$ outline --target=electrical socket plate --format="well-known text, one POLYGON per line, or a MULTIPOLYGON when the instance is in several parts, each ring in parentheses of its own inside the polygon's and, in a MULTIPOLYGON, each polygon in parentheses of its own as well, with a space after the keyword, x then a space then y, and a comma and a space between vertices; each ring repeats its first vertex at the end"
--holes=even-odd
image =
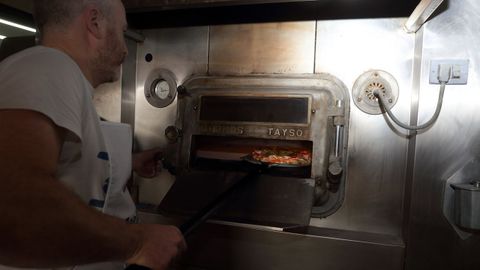
POLYGON ((441 84, 438 80, 439 65, 443 64, 444 65, 450 65, 452 68, 451 77, 447 84, 448 85, 463 85, 467 84, 468 77, 469 59, 459 59, 455 60, 451 60, 431 60, 430 64, 430 68, 429 83, 432 84, 441 84))

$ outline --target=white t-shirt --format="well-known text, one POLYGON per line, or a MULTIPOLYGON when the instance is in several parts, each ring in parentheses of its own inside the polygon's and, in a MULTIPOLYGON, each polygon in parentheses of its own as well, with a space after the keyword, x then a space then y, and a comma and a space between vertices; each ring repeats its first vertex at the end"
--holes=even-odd
POLYGON ((0 109, 26 109, 39 112, 47 116, 57 125, 64 128, 68 131, 60 156, 56 177, 75 192, 85 203, 108 214, 118 216, 125 219, 133 218, 135 214, 135 209, 128 192, 124 187, 131 168, 131 131, 129 127, 121 124, 117 125, 105 123, 101 124, 99 118, 92 102, 92 94, 93 88, 76 63, 66 54, 58 50, 41 46, 37 46, 25 50, 11 56, 0 63, 0 109), (108 134, 114 134, 120 131, 124 132, 121 140, 104 137, 102 131, 108 134), (116 172, 121 167, 121 172, 116 172), (112 169, 117 170, 112 174, 112 169))

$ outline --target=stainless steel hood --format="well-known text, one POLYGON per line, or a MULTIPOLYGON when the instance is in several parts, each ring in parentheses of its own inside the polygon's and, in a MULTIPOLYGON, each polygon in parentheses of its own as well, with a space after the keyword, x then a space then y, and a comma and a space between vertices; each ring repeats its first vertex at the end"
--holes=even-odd
POLYGON ((228 6, 246 5, 250 5, 272 3, 281 3, 304 2, 333 2, 330 0, 323 0, 319 1, 315 0, 123 0, 125 6, 128 10, 133 11, 142 11, 156 9, 180 9, 196 7, 228 6))
POLYGON ((405 26, 406 32, 416 32, 440 6, 444 0, 384 0, 380 1, 376 0, 242 0, 123 0, 124 4, 129 15, 129 23, 133 26, 140 29, 163 27, 188 26, 268 22, 295 21, 318 20, 399 17, 410 17, 405 26))
MULTIPOLYGON (((129 22, 132 26, 140 29, 170 26, 204 25, 276 21, 289 21, 335 19, 358 18, 410 17, 405 26, 406 32, 416 32, 438 8, 444 0, 385 0, 381 1, 373 0, 122 0, 129 15, 129 22)), ((20 19, 32 25, 30 14, 33 8, 33 0, 0 0, 0 5, 4 9, 11 9, 19 11, 25 19, 20 19)), ((12 12, 4 11, 0 14, 6 14, 8 18, 12 12)), ((18 18, 18 14, 11 14, 18 18)))
POLYGON ((384 0, 380 1, 375 0, 259 0, 158 0, 123 0, 128 14, 129 24, 138 29, 147 29, 171 27, 236 24, 251 23, 296 21, 330 20, 343 19, 376 18, 386 18, 409 17, 418 4, 420 0, 384 0))

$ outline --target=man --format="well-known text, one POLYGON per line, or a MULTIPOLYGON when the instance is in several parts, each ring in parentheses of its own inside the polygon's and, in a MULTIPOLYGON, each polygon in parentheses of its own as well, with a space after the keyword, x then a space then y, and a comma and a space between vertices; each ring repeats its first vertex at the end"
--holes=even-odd
MULTIPOLYGON (((178 229, 173 226, 138 224, 128 224, 122 219, 101 213, 92 206, 103 208, 102 202, 106 204, 111 172, 109 157, 96 112, 91 101, 91 91, 101 83, 116 81, 119 77, 121 64, 127 52, 123 36, 126 26, 125 10, 120 0, 35 0, 35 17, 40 34, 40 45, 23 51, 4 60, 0 66, 0 265, 15 267, 43 268, 64 267, 110 261, 118 261, 147 266, 154 269, 166 269, 171 262, 186 246, 178 229), (97 206, 91 202, 101 202, 97 206)), ((152 174, 143 166, 149 162, 144 160, 133 164, 146 174, 152 174)))

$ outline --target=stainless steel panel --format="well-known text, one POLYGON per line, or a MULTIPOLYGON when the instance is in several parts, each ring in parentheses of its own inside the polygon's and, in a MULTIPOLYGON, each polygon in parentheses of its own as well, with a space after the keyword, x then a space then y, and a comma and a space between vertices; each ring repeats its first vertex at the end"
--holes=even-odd
POLYGON ((125 7, 130 10, 162 9, 170 9, 191 7, 208 6, 225 6, 253 4, 276 3, 303 2, 316 1, 314 0, 123 0, 125 7))
POLYGON ((433 113, 439 89, 438 85, 428 85, 429 77, 430 59, 470 59, 469 82, 464 86, 447 86, 442 111, 435 125, 425 133, 417 136, 416 156, 413 182, 411 214, 406 262, 406 269, 480 269, 480 257, 476 254, 480 248, 480 237, 478 233, 464 240, 459 237, 442 213, 442 204, 445 184, 446 180, 469 161, 479 154, 480 144, 478 137, 480 130, 480 115, 478 111, 480 96, 479 88, 480 42, 480 26, 479 22, 480 4, 477 0, 466 0, 462 1, 449 1, 448 8, 424 25, 424 38, 421 79, 419 118, 421 122, 433 113))
POLYGON ((351 240, 352 235, 344 236, 342 234, 335 236, 322 231, 319 235, 310 234, 306 235, 255 229, 209 224, 200 229, 197 233, 192 235, 189 240, 189 251, 185 256, 185 263, 206 269, 223 269, 240 270, 251 269, 274 270, 290 270, 294 269, 311 270, 325 269, 340 270, 349 270, 356 269, 360 270, 383 269, 399 270, 403 268, 403 247, 399 244, 387 244, 370 240, 362 241, 351 240))
POLYGON ((93 92, 93 102, 98 112, 99 116, 109 121, 120 122, 121 108, 121 97, 122 99, 121 90, 121 81, 116 81, 118 82, 103 84, 97 87, 93 92))
MULTIPOLYGON (((411 94, 411 102, 410 125, 418 125, 418 118, 419 100, 418 96, 420 87, 422 65, 423 37, 424 28, 420 28, 416 33, 415 38, 414 58, 413 69, 412 91, 411 94)), ((403 236, 405 240, 408 239, 408 227, 410 215, 410 206, 412 198, 413 174, 414 172, 415 160, 416 136, 417 132, 411 132, 408 144, 406 174, 406 178, 403 208, 404 217, 403 222, 403 236)))
MULTIPOLYGON (((401 235, 403 216, 403 199, 404 193, 407 143, 406 132, 387 124, 383 115, 367 115, 352 104, 350 118, 350 129, 348 143, 348 163, 345 200, 339 211, 325 219, 312 219, 311 225, 349 230, 381 233, 395 235, 401 235)), ((409 117, 412 81, 412 71, 414 51, 414 35, 405 33, 403 28, 406 18, 380 19, 325 21, 317 21, 317 37, 315 63, 315 72, 328 72, 339 78, 351 89, 358 76, 371 69, 378 69, 386 71, 394 76, 399 85, 399 98, 392 110, 396 116, 404 122, 408 122, 409 117)))
POLYGON ((268 23, 260 24, 226 25, 211 27, 210 40, 209 73, 213 75, 263 73, 291 73, 313 73, 315 46, 315 21, 308 21, 306 22, 268 23))
POLYGON ((129 53, 123 65, 122 70, 122 82, 121 105, 121 122, 130 124, 133 129, 135 125, 135 115, 136 83, 136 72, 137 46, 137 42, 131 39, 126 39, 127 48, 129 53))
MULTIPOLYGON (((313 228, 307 228, 306 234, 281 232, 272 227, 258 226, 245 226, 241 224, 212 221, 202 225, 188 237, 189 248, 182 261, 190 267, 196 267, 204 269, 222 269, 243 270, 247 269, 278 270, 290 270, 294 269, 311 270, 325 269, 338 270, 349 270, 356 269, 361 270, 384 269, 399 270, 403 268, 404 245, 398 237, 379 234, 350 232, 338 230, 313 228)), ((167 223, 171 224, 178 221, 169 220, 157 215, 139 212, 139 218, 143 223, 167 223)))
MULTIPOLYGON (((207 72, 209 27, 189 27, 184 28, 152 30, 144 31, 145 41, 138 46, 137 59, 137 75, 135 109, 135 129, 136 145, 138 149, 146 149, 154 147, 163 147, 167 154, 175 154, 174 150, 170 149, 164 134, 165 129, 169 126, 175 124, 177 107, 177 101, 164 108, 159 109, 150 105, 144 95, 144 84, 147 77, 153 70, 160 68, 170 70, 175 76, 179 86, 185 79, 193 74, 203 74, 207 72), (148 52, 154 57, 150 63, 144 59, 148 52)), ((174 179, 166 170, 154 179, 143 179, 137 177, 140 187, 140 202, 154 204, 158 204, 170 187, 174 179)))

